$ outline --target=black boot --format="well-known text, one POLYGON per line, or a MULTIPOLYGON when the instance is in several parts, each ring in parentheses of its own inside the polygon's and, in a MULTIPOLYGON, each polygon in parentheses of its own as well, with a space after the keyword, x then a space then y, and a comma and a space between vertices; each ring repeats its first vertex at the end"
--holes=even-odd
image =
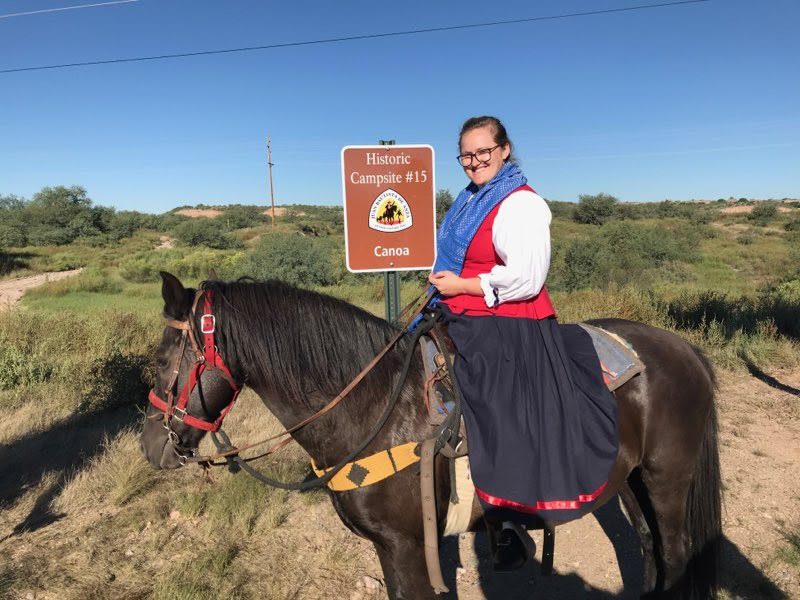
POLYGON ((494 557, 494 570, 501 572, 517 570, 524 566, 528 560, 534 557, 536 548, 534 540, 530 537, 525 529, 516 523, 508 522, 503 522, 502 528, 497 536, 494 557))

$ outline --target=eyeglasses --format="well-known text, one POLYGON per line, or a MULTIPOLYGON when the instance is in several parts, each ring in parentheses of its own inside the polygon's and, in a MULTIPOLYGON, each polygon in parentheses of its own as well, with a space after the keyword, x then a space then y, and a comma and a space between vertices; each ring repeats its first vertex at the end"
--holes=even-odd
POLYGON ((462 153, 456 157, 460 164, 465 167, 470 166, 475 159, 480 163, 486 163, 490 161, 492 151, 500 147, 500 143, 494 147, 481 149, 474 153, 462 153))

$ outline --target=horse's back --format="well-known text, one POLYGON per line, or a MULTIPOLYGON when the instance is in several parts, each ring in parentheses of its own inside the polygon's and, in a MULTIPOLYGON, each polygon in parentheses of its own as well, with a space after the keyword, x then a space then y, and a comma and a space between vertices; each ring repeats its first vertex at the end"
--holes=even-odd
POLYGON ((660 378, 666 378, 676 386, 683 387, 687 385, 700 388, 700 392, 712 395, 716 386, 716 380, 713 368, 709 360, 701 350, 674 333, 645 323, 615 318, 590 319, 586 323, 613 332, 629 342, 647 368, 644 374, 650 380, 656 375, 660 378))
POLYGON ((659 454, 658 450, 670 447, 693 447, 702 440, 705 423, 712 408, 716 379, 710 362, 703 352, 674 333, 644 323, 613 318, 591 320, 587 323, 615 333, 630 343, 646 367, 644 371, 616 390, 620 420, 631 419, 640 423, 642 459, 659 454))

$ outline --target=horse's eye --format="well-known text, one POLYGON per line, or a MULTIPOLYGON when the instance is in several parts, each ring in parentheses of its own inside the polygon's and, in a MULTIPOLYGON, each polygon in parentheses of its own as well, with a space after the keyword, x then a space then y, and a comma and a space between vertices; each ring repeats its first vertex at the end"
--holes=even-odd
POLYGON ((168 365, 168 360, 164 358, 157 358, 155 362, 156 362, 157 367, 162 369, 167 367, 168 365))

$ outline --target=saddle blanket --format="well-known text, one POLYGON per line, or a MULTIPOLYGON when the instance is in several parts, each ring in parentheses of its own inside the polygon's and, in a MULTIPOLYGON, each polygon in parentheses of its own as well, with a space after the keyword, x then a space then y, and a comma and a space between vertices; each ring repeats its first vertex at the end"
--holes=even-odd
POLYGON ((585 323, 577 323, 589 334, 599 359, 604 381, 609 390, 613 391, 643 371, 645 367, 629 342, 613 332, 585 323))

